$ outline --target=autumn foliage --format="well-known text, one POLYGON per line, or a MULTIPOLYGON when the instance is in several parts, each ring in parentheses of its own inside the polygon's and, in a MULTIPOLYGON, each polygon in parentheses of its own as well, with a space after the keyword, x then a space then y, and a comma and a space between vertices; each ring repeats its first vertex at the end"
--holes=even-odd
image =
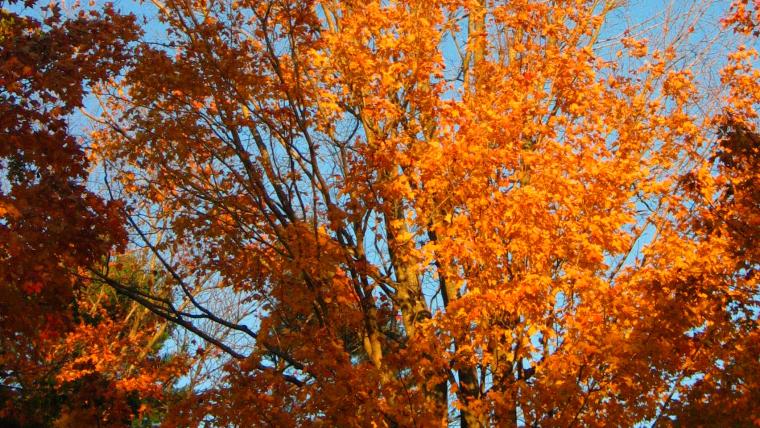
POLYGON ((46 18, 40 19, 2 9, 0 27, 0 80, 3 86, 0 95, 0 178, 0 398, 0 423, 4 426, 123 426, 139 415, 141 395, 161 387, 157 380, 177 375, 171 369, 156 374, 155 351, 139 353, 149 342, 157 320, 136 320, 143 310, 117 303, 104 289, 93 284, 82 272, 100 264, 111 250, 123 250, 126 238, 117 202, 107 200, 87 189, 88 163, 82 142, 72 134, 67 117, 83 105, 86 86, 111 79, 125 64, 126 45, 137 37, 132 18, 119 15, 109 8, 66 18, 58 6, 45 9, 46 18), (141 366, 153 369, 141 373, 141 366))
POLYGON ((157 1, 137 5, 141 18, 100 5, 66 11, 15 4, 2 10, 0 192, 0 380, 5 402, 0 418, 19 424, 93 425, 238 426, 747 426, 760 425, 760 349, 759 314, 760 160, 758 40, 758 1, 675 2, 641 25, 629 25, 627 3, 615 0, 157 1), (34 406, 46 409, 45 420, 26 420, 34 406), (71 135, 78 121, 84 138, 71 135))

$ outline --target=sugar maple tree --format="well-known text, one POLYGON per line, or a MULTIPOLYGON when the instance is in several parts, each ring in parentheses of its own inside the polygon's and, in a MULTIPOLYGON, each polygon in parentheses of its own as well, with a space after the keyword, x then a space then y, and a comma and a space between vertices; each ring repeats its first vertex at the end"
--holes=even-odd
MULTIPOLYGON (((27 359, 21 367, 16 367, 4 381, 10 388, 2 394, 4 401, 0 421, 5 426, 47 426, 64 427, 97 426, 105 427, 148 426, 160 417, 177 392, 173 390, 174 381, 184 373, 188 359, 180 352, 159 352, 169 336, 171 325, 134 301, 117 294, 113 288, 104 283, 89 283, 74 290, 75 299, 69 306, 67 325, 59 330, 53 338, 39 339, 31 335, 29 342, 30 354, 16 356, 27 359)), ((162 281, 155 282, 151 274, 143 271, 141 259, 131 255, 120 257, 110 270, 110 276, 160 295, 167 290, 162 281)), ((19 351, 12 349, 5 352, 10 356, 19 351)))
MULTIPOLYGON (((100 81, 98 96, 104 111, 92 136, 94 153, 104 166, 109 197, 126 201, 121 211, 137 245, 152 253, 174 291, 162 295, 93 269, 90 274, 153 312, 206 340, 224 363, 224 378, 195 390, 196 396, 174 406, 164 423, 183 426, 205 420, 223 426, 561 426, 658 424, 758 424, 758 359, 757 210, 757 54, 751 46, 731 46, 716 88, 711 86, 688 42, 698 13, 666 15, 657 40, 648 40, 634 28, 616 35, 609 25, 621 2, 611 0, 255 1, 153 1, 165 39, 137 41, 121 79, 100 81)), ((736 36, 753 45, 757 2, 735 2, 716 37, 730 46, 736 36)))
POLYGON ((167 362, 158 357, 156 345, 167 328, 165 320, 145 315, 148 311, 133 302, 115 298, 112 288, 90 281, 83 273, 100 265, 112 249, 122 249, 126 240, 117 203, 107 201, 86 188, 89 166, 81 139, 75 137, 70 129, 70 116, 82 105, 89 86, 113 77, 124 65, 127 44, 138 37, 132 17, 121 16, 108 6, 101 11, 82 11, 68 17, 59 6, 35 8, 32 0, 22 5, 14 1, 0 9, 0 205, 0 426, 123 426, 138 417, 148 415, 149 405, 163 396, 162 384, 170 385, 182 358, 167 362))
MULTIPOLYGON (((66 270, 93 263, 113 246, 123 242, 124 236, 113 204, 107 204, 84 186, 88 166, 81 143, 69 132, 67 116, 82 105, 86 82, 104 81, 123 65, 125 42, 136 37, 130 21, 107 10, 102 16, 97 12, 65 20, 59 7, 52 7, 44 20, 2 9, 0 79, 2 86, 0 97, 0 131, 2 138, 0 153, 2 180, 0 191, 0 276, 2 280, 2 329, 23 329, 23 323, 38 321, 32 318, 8 316, 27 304, 30 313, 51 315, 70 301, 75 280, 66 270)), ((24 9, 14 1, 9 4, 24 9)), ((48 319, 51 326, 57 323, 48 319)))

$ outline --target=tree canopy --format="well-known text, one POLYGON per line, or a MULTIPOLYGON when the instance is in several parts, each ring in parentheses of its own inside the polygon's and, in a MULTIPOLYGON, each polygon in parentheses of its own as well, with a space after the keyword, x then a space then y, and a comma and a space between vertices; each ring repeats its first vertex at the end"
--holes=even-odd
POLYGON ((38 6, 33 0, 3 5, 0 27, 0 346, 0 420, 18 425, 95 426, 385 426, 755 426, 760 424, 760 290, 758 286, 760 219, 758 0, 661 2, 653 13, 644 2, 613 0, 306 0, 153 0, 120 12, 111 5, 38 6))

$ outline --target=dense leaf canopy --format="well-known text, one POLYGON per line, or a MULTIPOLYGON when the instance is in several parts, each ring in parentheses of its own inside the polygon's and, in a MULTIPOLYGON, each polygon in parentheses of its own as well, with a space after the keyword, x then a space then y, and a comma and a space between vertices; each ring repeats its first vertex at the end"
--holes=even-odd
POLYGON ((0 418, 16 424, 104 425, 323 426, 753 426, 760 423, 760 352, 758 268, 760 264, 760 136, 758 132, 758 0, 670 2, 647 19, 641 5, 615 0, 329 0, 156 0, 133 7, 137 16, 106 6, 40 7, 10 3, 0 22, 0 169, 0 401, 0 418))

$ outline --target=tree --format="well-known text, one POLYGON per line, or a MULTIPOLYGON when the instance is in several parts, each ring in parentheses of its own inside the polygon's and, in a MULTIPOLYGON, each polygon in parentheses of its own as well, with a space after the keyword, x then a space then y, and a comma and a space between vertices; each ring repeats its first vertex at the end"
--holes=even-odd
POLYGON ((695 25, 711 5, 695 1, 683 10, 665 10, 653 30, 633 27, 617 34, 612 25, 623 4, 613 0, 257 1, 153 1, 166 39, 137 41, 122 78, 101 82, 98 95, 104 110, 93 135, 94 151, 104 166, 109 197, 124 199, 123 212, 136 244, 152 252, 175 292, 158 296, 105 274, 95 276, 160 316, 194 333, 227 356, 223 380, 195 391, 197 397, 176 407, 165 423, 183 425, 204 420, 223 426, 296 425, 361 426, 558 426, 593 425, 757 423, 757 350, 756 163, 757 52, 733 45, 735 37, 751 36, 755 10, 748 0, 737 2, 716 37, 733 52, 728 54, 695 41, 695 25), (712 86, 703 71, 720 67, 708 59, 727 54, 720 84, 712 86))
POLYGON ((43 21, 3 9, 0 39, 2 46, 0 75, 3 85, 0 95, 2 184, 0 190, 0 275, 2 279, 0 304, 2 308, 0 323, 4 338, 12 337, 16 331, 29 335, 49 324, 53 335, 61 320, 51 319, 70 302, 77 280, 69 272, 97 261, 111 249, 122 244, 125 238, 114 204, 108 204, 84 187, 88 165, 81 143, 69 133, 67 117, 82 104, 86 81, 92 83, 106 80, 123 65, 125 43, 136 37, 130 20, 114 14, 109 8, 102 16, 96 12, 64 20, 58 7, 52 7, 43 21), (25 306, 35 317, 10 316, 25 306))
MULTIPOLYGON (((81 139, 76 138, 70 130, 70 116, 82 105, 89 86, 113 78, 124 65, 127 44, 138 37, 133 18, 116 14, 112 8, 80 12, 68 18, 57 5, 34 9, 34 0, 19 4, 14 0, 0 10, 0 205, 0 423, 4 426, 68 426, 63 413, 77 415, 74 425, 95 421, 75 412, 62 412, 62 406, 81 410, 93 407, 92 402, 110 400, 105 417, 95 416, 99 423, 130 420, 122 411, 126 406, 122 384, 142 375, 148 376, 149 357, 126 372, 121 365, 131 363, 128 358, 118 363, 87 370, 78 352, 90 353, 94 359, 107 357, 97 346, 97 340, 110 341, 108 349, 117 356, 138 348, 143 338, 121 334, 120 330, 136 323, 123 313, 126 306, 88 303, 87 295, 102 293, 83 275, 86 270, 100 265, 109 252, 123 250, 126 239, 117 203, 108 202, 85 187, 89 166, 81 139), (75 357, 80 359, 78 367, 67 367, 75 357), (108 382, 113 390, 102 388, 108 382), (122 382, 112 380, 118 375, 122 382)), ((147 336, 156 325, 143 321, 147 336)), ((134 393, 142 387, 133 385, 129 393, 134 393)), ((143 386, 152 381, 142 378, 143 386)))
MULTIPOLYGON (((0 420, 4 426, 44 426, 67 427, 91 426, 112 427, 131 426, 135 427, 150 426, 152 421, 159 420, 176 392, 173 387, 177 378, 183 374, 189 360, 184 352, 161 351, 170 336, 171 325, 134 301, 118 293, 104 282, 93 282, 77 289, 67 315, 71 317, 70 325, 54 337, 31 343, 35 356, 27 355, 23 370, 15 370, 11 378, 16 388, 8 388, 3 397, 3 416, 0 420)), ((160 296, 166 296, 167 289, 163 279, 143 269, 150 264, 138 254, 122 255, 108 266, 109 275, 134 288, 160 296)))
MULTIPOLYGON (((689 425, 711 425, 715 421, 734 426, 748 425, 748 421, 757 423, 755 407, 760 389, 757 367, 758 361, 758 330, 756 309, 758 301, 756 286, 759 263, 756 240, 760 232, 760 223, 756 214, 760 208, 757 171, 760 137, 742 123, 735 122, 729 115, 721 128, 721 136, 715 157, 720 173, 717 177, 721 187, 717 197, 702 206, 693 226, 694 232, 710 240, 726 240, 729 244, 726 250, 727 262, 735 264, 725 281, 730 285, 723 291, 729 295, 723 297, 730 322, 723 329, 716 326, 714 339, 721 345, 711 352, 717 366, 696 380, 674 406, 673 412, 679 422, 689 425), (745 294, 753 296, 746 301, 734 300, 730 295, 745 294)), ((707 182, 687 173, 684 180, 685 187, 696 196, 703 192, 712 193, 707 182)))

